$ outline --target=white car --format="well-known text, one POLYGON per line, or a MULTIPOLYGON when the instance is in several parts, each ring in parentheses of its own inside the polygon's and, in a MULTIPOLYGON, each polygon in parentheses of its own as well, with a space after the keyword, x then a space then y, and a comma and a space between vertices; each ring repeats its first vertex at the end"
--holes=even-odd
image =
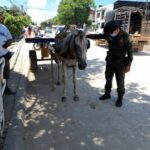
POLYGON ((46 27, 44 31, 44 37, 51 37, 52 31, 53 30, 49 27, 46 27))
POLYGON ((63 26, 58 26, 56 29, 55 35, 58 35, 56 34, 60 33, 60 31, 65 27, 63 26))

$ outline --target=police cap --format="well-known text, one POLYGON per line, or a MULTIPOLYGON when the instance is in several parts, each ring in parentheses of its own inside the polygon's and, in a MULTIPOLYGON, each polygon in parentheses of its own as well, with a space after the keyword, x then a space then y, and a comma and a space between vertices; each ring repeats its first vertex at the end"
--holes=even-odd
POLYGON ((104 34, 112 34, 118 27, 119 29, 121 25, 121 21, 117 21, 114 20, 107 22, 104 27, 104 34))

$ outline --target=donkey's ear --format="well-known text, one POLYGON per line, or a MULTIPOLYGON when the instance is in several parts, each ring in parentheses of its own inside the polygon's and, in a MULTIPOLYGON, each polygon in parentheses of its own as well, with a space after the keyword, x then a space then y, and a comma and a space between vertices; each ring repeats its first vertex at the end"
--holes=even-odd
POLYGON ((74 27, 70 26, 70 30, 73 34, 77 35, 78 33, 76 29, 74 27))
POLYGON ((68 25, 67 23, 64 28, 67 29, 71 28, 70 27, 69 23, 68 25))
POLYGON ((84 31, 85 36, 86 35, 88 28, 88 26, 86 24, 84 27, 83 33, 84 31))

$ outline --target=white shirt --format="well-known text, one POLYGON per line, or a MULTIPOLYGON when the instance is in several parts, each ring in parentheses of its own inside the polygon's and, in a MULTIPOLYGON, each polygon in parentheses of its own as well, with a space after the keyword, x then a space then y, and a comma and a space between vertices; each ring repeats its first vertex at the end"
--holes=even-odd
POLYGON ((12 38, 12 36, 7 27, 0 23, 0 56, 6 55, 5 54, 9 51, 8 50, 2 47, 5 43, 7 40, 11 40, 12 38))

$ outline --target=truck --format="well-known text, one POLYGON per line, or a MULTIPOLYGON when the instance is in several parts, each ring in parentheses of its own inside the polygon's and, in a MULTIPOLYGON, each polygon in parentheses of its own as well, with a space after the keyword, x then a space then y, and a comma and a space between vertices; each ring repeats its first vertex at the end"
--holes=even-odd
MULTIPOLYGON (((124 6, 117 9, 115 9, 106 13, 105 20, 105 25, 108 21, 115 20, 121 21, 121 28, 125 31, 130 34, 133 42, 133 47, 135 51, 140 51, 142 50, 144 45, 149 43, 150 38, 149 35, 150 28, 149 30, 148 25, 150 24, 146 25, 145 14, 144 10, 136 7, 130 7, 124 6)), ((102 42, 100 41, 96 41, 96 45, 98 45, 102 42)))
POLYGON ((116 20, 121 21, 122 25, 121 28, 125 31, 130 34, 133 34, 137 32, 137 33, 141 33, 142 29, 142 21, 144 17, 144 14, 143 9, 142 9, 135 7, 131 7, 123 6, 125 7, 121 7, 112 11, 108 12, 106 16, 105 23, 106 23, 111 20, 116 20))

